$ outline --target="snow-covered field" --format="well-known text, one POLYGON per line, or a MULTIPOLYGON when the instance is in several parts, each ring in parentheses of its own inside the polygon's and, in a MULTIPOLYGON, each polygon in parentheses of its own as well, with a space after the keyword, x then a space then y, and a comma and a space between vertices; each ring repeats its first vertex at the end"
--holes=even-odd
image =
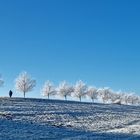
POLYGON ((0 98, 0 140, 55 140, 53 139, 60 140, 110 140, 118 140, 122 139, 127 140, 140 140, 140 107, 132 106, 118 105, 108 104, 102 104, 82 103, 70 101, 49 100, 41 99, 34 99, 12 98, 13 99, 5 98, 0 98))

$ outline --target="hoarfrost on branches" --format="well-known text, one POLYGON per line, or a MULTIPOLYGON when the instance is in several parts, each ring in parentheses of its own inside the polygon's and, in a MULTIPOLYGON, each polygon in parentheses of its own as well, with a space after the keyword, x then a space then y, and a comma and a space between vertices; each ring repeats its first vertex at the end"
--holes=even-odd
POLYGON ((71 94, 74 90, 73 86, 69 85, 66 81, 64 81, 60 83, 58 87, 58 91, 59 95, 65 98, 65 100, 67 100, 67 96, 71 96, 71 94))
POLYGON ((49 81, 48 81, 46 82, 45 83, 42 89, 42 94, 43 96, 47 96, 48 98, 49 99, 51 95, 55 95, 56 93, 56 91, 53 85, 54 84, 49 81))
POLYGON ((81 80, 77 82, 75 86, 74 91, 75 97, 79 98, 80 102, 83 96, 84 97, 85 97, 87 93, 87 88, 86 84, 82 81, 81 80))
POLYGON ((36 80, 32 79, 28 74, 27 72, 21 72, 23 73, 19 74, 18 78, 17 76, 15 83, 16 82, 15 86, 16 90, 23 93, 24 94, 24 98, 25 98, 25 94, 28 92, 32 91, 33 89, 36 85, 36 80))
POLYGON ((93 87, 88 87, 87 95, 92 99, 92 101, 93 103, 96 98, 97 100, 98 94, 97 89, 93 87))

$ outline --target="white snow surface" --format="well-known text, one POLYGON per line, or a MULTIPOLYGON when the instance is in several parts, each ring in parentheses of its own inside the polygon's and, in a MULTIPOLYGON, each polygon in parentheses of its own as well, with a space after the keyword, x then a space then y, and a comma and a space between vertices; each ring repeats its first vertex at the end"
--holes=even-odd
POLYGON ((140 140, 140 106, 133 106, 110 104, 88 103, 77 102, 71 101, 49 100, 45 99, 34 99, 12 98, 13 99, 7 98, 0 98, 0 140, 56 140, 115 140, 140 140))

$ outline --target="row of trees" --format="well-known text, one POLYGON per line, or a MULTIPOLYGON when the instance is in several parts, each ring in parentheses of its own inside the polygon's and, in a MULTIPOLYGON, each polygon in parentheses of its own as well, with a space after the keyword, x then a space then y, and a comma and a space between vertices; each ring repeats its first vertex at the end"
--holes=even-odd
MULTIPOLYGON (((76 84, 75 85, 71 85, 65 81, 61 82, 58 86, 59 87, 55 87, 52 82, 49 81, 45 82, 45 83, 41 91, 41 94, 49 99, 51 95, 52 96, 53 96, 57 95, 62 96, 66 101, 69 96, 78 98, 80 102, 83 98, 87 97, 91 99, 93 103, 96 100, 100 101, 100 100, 104 103, 112 103, 123 104, 127 104, 140 105, 140 97, 132 93, 130 94, 122 92, 121 91, 117 92, 114 91, 109 88, 96 88, 91 86, 87 86, 84 82, 80 80, 81 81, 76 82, 76 84)), ((32 79, 27 73, 28 72, 23 72, 16 78, 15 82, 15 86, 16 90, 23 93, 25 99, 25 97, 26 93, 32 91, 36 85, 36 80, 32 79)), ((4 80, 3 80, 0 75, 0 85, 1 87, 4 83, 4 80)))
POLYGON ((116 92, 114 91, 109 88, 96 88, 91 86, 87 86, 83 81, 79 81, 73 86, 74 85, 70 85, 65 81, 60 83, 58 87, 54 87, 53 83, 52 83, 49 81, 47 81, 44 86, 42 90, 42 95, 48 97, 49 100, 49 97, 54 95, 58 95, 62 96, 66 101, 68 96, 77 97, 81 102, 82 98, 89 97, 92 101, 93 103, 95 100, 102 101, 104 103, 110 103, 123 104, 127 104, 140 105, 140 97, 136 95, 133 93, 127 94, 129 93, 120 92, 122 91, 116 92))

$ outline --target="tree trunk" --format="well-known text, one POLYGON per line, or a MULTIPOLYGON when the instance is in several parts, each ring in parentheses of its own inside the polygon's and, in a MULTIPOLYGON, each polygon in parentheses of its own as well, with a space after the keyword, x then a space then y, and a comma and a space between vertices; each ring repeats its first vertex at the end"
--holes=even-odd
POLYGON ((24 99, 25 97, 25 91, 24 93, 24 99))
POLYGON ((79 97, 80 101, 81 103, 81 97, 79 97))
POLYGON ((67 100, 67 96, 65 94, 65 100, 67 100))
POLYGON ((48 95, 48 100, 49 98, 49 93, 48 95))

